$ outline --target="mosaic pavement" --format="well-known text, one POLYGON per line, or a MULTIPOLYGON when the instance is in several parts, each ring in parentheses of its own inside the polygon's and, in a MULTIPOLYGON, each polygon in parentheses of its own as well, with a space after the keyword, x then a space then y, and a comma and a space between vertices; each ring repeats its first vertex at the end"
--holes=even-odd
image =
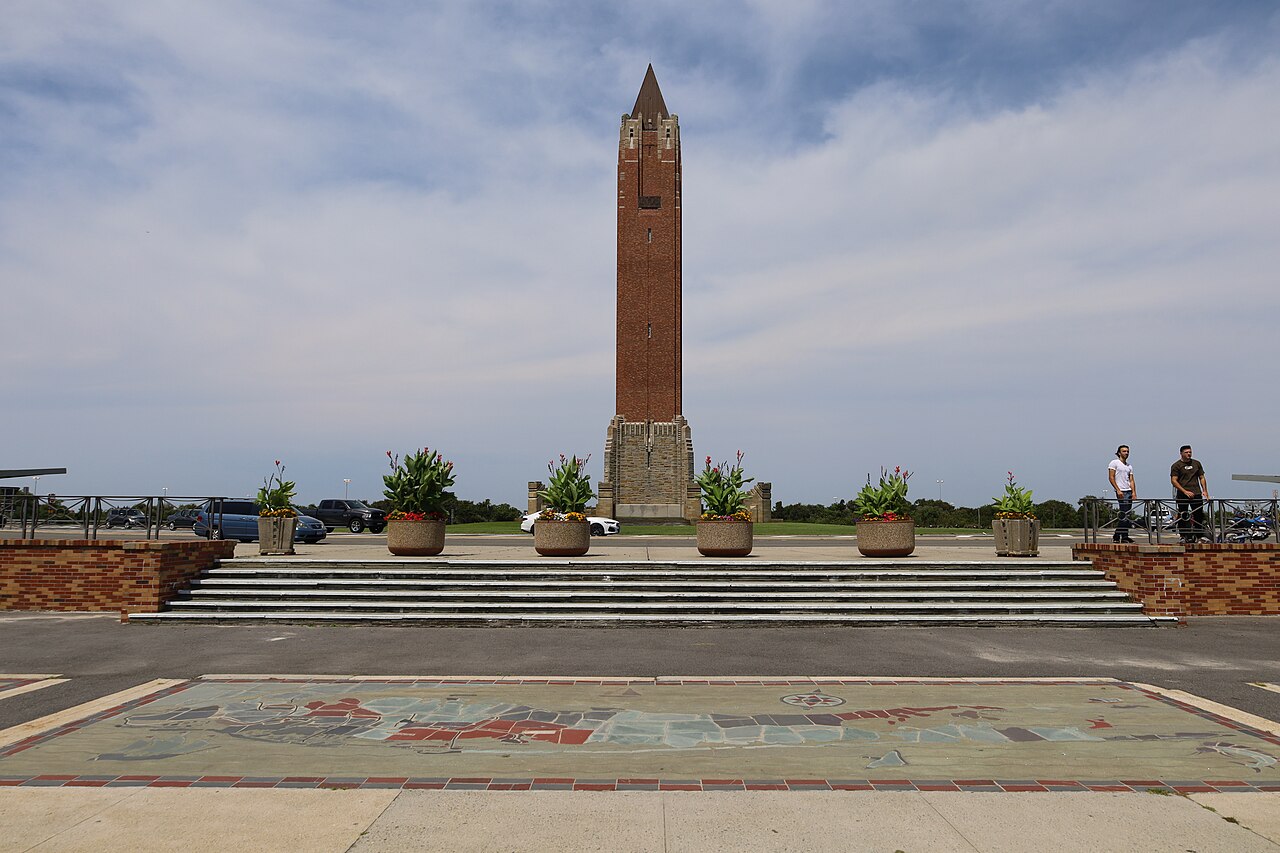
POLYGON ((0 748, 0 786, 61 786, 429 788, 508 790, 941 790, 1020 791, 1075 790, 1280 791, 1280 738, 1137 685, 1113 680, 1069 681, 818 679, 780 680, 583 679, 328 679, 321 677, 212 677, 186 681, 0 748))

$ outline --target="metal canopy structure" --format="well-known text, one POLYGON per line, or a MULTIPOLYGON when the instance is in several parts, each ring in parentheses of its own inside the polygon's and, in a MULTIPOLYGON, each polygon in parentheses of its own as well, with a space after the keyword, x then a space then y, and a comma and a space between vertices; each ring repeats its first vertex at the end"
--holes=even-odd
POLYGON ((1273 483, 1280 483, 1280 475, 1237 474, 1233 474, 1231 480, 1273 483))
POLYGON ((63 474, 67 473, 67 468, 35 468, 31 469, 0 469, 0 479, 11 479, 36 476, 41 476, 51 474, 63 474))

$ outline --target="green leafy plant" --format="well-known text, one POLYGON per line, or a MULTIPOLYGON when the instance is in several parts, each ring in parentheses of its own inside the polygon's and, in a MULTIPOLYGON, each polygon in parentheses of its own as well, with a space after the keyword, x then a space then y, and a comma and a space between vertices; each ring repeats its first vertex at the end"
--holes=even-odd
POLYGON ((1005 492, 1002 496, 993 499, 996 519, 1036 519, 1032 497, 1032 490, 1022 488, 1017 486, 1013 471, 1008 471, 1005 492))
POLYGON ((445 490, 454 484, 453 463, 444 459, 440 453, 425 447, 421 450, 407 455, 402 460, 390 451, 386 453, 390 463, 391 473, 384 476, 384 495, 390 505, 387 520, 444 520, 445 516, 442 507, 445 497, 445 490))
POLYGON ((710 455, 706 457, 704 469, 696 479, 701 491, 702 520, 723 520, 750 521, 750 516, 746 510, 745 505, 748 494, 743 487, 754 479, 745 477, 742 462, 745 454, 738 450, 734 465, 727 462, 712 467, 710 455))
POLYGON ((869 481, 859 492, 853 502, 858 521, 897 521, 910 520, 910 505, 906 498, 908 490, 908 481, 912 473, 896 466, 892 473, 883 467, 878 484, 873 485, 869 481))
POLYGON ((280 460, 275 460, 275 470, 265 478, 263 487, 258 490, 257 501, 260 507, 260 517, 296 517, 298 513, 292 506, 296 492, 296 485, 294 481, 287 481, 283 479, 285 467, 280 460))
POLYGON ((570 513, 583 514, 587 503, 595 497, 588 477, 585 472, 585 467, 590 458, 567 457, 560 453, 558 466, 554 460, 548 463, 550 477, 547 488, 538 493, 546 503, 549 510, 561 516, 570 513))

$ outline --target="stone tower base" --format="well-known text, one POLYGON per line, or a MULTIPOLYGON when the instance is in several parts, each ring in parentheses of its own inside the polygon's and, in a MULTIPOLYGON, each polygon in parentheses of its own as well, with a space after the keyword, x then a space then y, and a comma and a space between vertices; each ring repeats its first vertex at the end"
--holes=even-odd
POLYGON ((599 483, 597 513, 623 522, 640 523, 665 523, 696 520, 700 514, 700 491, 694 480, 694 455, 690 427, 682 416, 677 415, 672 422, 628 422, 620 415, 610 421, 605 446, 604 479, 599 483))

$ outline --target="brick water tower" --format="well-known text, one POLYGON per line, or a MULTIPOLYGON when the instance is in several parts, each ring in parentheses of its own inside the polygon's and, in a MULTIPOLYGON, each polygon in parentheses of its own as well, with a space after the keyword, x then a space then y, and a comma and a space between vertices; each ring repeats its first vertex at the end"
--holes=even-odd
POLYGON ((605 447, 604 478, 599 485, 598 513, 626 522, 695 520, 699 514, 698 488, 694 482, 694 455, 690 427, 682 415, 681 260, 681 161, 678 117, 668 110, 650 64, 631 113, 622 116, 618 151, 616 365, 616 414, 609 424, 605 447))

